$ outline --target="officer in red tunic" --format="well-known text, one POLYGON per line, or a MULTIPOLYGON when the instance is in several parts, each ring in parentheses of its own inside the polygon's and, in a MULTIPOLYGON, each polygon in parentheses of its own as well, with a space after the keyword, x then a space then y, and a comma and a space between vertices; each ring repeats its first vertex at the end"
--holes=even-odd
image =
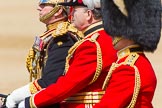
POLYGON ((114 63, 112 65, 110 69, 103 85, 103 89, 106 90, 105 94, 102 98, 100 102, 96 104, 93 108, 148 108, 152 108, 152 101, 154 94, 156 86, 157 81, 155 73, 149 61, 145 55, 143 51, 152 52, 156 49, 160 39, 161 19, 161 11, 160 13, 161 4, 160 0, 155 0, 157 1, 151 0, 102 0, 102 7, 103 15, 104 27, 107 33, 108 33, 113 37, 114 47, 118 50, 117 54, 119 59, 114 63))
POLYGON ((108 71, 112 63, 112 62, 116 61, 116 50, 114 50, 110 36, 106 34, 106 33, 103 29, 101 14, 100 9, 100 4, 99 0, 83 0, 85 1, 78 0, 65 4, 68 5, 75 5, 72 15, 72 23, 80 30, 84 31, 85 38, 74 45, 69 51, 68 55, 66 59, 66 67, 64 75, 59 78, 56 83, 53 84, 30 97, 25 99, 25 104, 23 100, 19 105, 20 106, 25 105, 26 108, 43 107, 59 102, 60 102, 61 108, 92 108, 94 104, 99 102, 101 97, 104 93, 102 86, 108 71))
MULTIPOLYGON (((20 97, 27 97, 37 92, 55 82, 56 82, 58 77, 62 75, 63 75, 65 67, 66 56, 68 55, 68 50, 69 50, 71 46, 73 46, 76 41, 78 41, 81 33, 68 22, 67 10, 66 10, 64 6, 60 5, 57 5, 57 3, 65 1, 63 0, 40 0, 38 8, 40 15, 40 21, 46 24, 47 30, 41 35, 36 37, 36 39, 32 48, 31 49, 29 54, 27 58, 27 67, 29 71, 30 75, 30 79, 31 83, 27 84, 28 85, 22 87, 15 90, 7 97, 7 101, 6 103, 7 107, 11 108, 16 106, 16 102, 22 101, 20 97)), ((56 108, 56 104, 55 107, 56 108)))

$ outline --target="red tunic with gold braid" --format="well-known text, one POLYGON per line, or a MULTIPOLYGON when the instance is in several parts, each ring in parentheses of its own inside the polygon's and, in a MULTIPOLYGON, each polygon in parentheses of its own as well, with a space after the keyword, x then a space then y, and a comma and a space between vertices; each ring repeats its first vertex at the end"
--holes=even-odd
POLYGON ((57 81, 57 82, 36 94, 33 97, 27 98, 26 97, 25 106, 28 107, 30 102, 30 107, 33 107, 33 105, 37 107, 45 107, 52 104, 59 102, 60 102, 60 104, 61 108, 84 108, 93 107, 91 106, 97 103, 98 103, 101 97, 104 93, 103 89, 102 91, 102 86, 108 71, 112 63, 112 62, 116 61, 117 57, 116 56, 116 50, 113 49, 111 37, 107 35, 102 26, 102 22, 98 22, 98 23, 91 25, 84 33, 86 38, 82 40, 74 45, 69 52, 70 57, 68 55, 67 60, 68 64, 66 65, 67 69, 64 76, 60 77, 57 81))
MULTIPOLYGON (((130 47, 118 52, 118 60, 114 66, 116 65, 116 66, 113 70, 110 78, 107 84, 105 94, 102 98, 100 102, 101 103, 94 104, 96 105, 92 108, 127 108, 151 108, 153 107, 151 101, 152 101, 156 86, 157 81, 156 78, 154 71, 149 61, 143 53, 139 51, 140 47, 136 46, 132 46, 130 47), (130 57, 130 55, 134 55, 134 54, 139 57, 135 59, 137 60, 129 59, 128 61, 128 57, 130 57), (133 62, 132 66, 128 65, 127 62, 133 62), (130 101, 133 99, 133 96, 136 96, 134 99, 134 101, 130 101), (133 92, 136 90, 137 90, 137 92, 133 92), (136 78, 138 78, 139 77, 138 81, 136 78), (139 84, 139 86, 136 85, 139 84)), ((136 56, 131 56, 134 57, 136 56)))

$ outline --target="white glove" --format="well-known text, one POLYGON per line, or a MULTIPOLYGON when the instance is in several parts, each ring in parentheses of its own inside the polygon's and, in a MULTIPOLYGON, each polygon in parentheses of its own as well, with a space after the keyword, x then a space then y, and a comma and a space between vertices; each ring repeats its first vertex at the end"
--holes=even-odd
POLYGON ((21 101, 18 106, 18 108, 25 108, 25 101, 21 101))
POLYGON ((30 90, 29 87, 30 83, 26 85, 13 91, 7 98, 6 104, 7 108, 12 108, 16 107, 16 104, 18 104, 22 101, 27 97, 31 96, 30 90))

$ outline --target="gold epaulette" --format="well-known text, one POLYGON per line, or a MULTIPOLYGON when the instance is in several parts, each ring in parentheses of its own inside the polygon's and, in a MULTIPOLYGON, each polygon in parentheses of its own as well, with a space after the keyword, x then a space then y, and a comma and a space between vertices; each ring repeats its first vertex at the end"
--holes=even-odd
POLYGON ((83 39, 84 37, 84 35, 82 31, 80 31, 71 24, 68 26, 68 31, 72 33, 78 37, 76 38, 83 39))
POLYGON ((143 51, 139 45, 131 45, 117 52, 118 60, 119 60, 127 56, 132 53, 143 53, 143 51))
POLYGON ((128 65, 132 67, 133 67, 139 56, 137 53, 130 53, 130 55, 128 56, 124 62, 124 64, 128 65))
POLYGON ((77 36, 75 37, 82 39, 84 36, 82 32, 77 29, 71 24, 68 22, 63 22, 59 24, 58 23, 56 30, 53 31, 52 36, 55 38, 59 36, 61 36, 67 33, 68 32, 70 32, 74 34, 75 35, 77 36))

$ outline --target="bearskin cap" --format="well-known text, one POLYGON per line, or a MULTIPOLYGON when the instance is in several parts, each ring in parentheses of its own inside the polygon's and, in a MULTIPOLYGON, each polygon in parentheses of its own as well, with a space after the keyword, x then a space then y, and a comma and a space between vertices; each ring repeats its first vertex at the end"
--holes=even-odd
POLYGON ((123 37, 134 41, 142 47, 144 51, 152 52, 156 49, 160 39, 161 31, 161 1, 159 0, 101 0, 101 8, 102 12, 103 20, 104 27, 107 33, 111 35, 112 37, 121 36, 123 37))

